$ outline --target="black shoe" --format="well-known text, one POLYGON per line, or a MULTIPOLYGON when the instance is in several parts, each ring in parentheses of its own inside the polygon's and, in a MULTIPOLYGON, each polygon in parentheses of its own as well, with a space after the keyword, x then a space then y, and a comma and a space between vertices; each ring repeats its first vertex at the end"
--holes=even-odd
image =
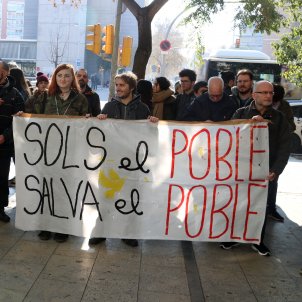
POLYGON ((90 238, 89 241, 89 245, 96 245, 106 240, 106 238, 102 237, 92 237, 94 238, 90 238))
POLYGON ((220 247, 223 249, 228 250, 233 248, 234 247, 239 245, 239 243, 237 242, 222 242, 221 244, 220 242, 220 247))
POLYGON ((260 243, 260 245, 253 244, 252 247, 253 250, 257 252, 258 252, 259 255, 264 256, 270 256, 271 254, 270 250, 262 243, 260 243))
POLYGON ((10 221, 10 217, 3 211, 5 210, 1 210, 0 213, 0 221, 7 223, 10 221))
POLYGON ((41 231, 38 235, 38 237, 42 240, 49 240, 51 237, 51 232, 47 231, 41 231))
POLYGON ((68 237, 69 237, 68 234, 56 233, 55 232, 54 239, 55 241, 59 243, 63 243, 63 242, 67 241, 68 237))
POLYGON ((123 242, 128 245, 132 247, 137 247, 138 245, 138 241, 135 239, 122 239, 123 242))
POLYGON ((268 213, 268 217, 276 221, 281 222, 283 223, 284 221, 284 217, 281 216, 277 211, 276 209, 275 211, 269 214, 268 213))

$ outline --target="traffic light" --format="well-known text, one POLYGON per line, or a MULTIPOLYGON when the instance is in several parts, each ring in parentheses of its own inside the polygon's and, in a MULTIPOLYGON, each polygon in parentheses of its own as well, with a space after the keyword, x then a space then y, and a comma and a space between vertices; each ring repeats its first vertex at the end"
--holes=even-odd
POLYGON ((131 61, 132 48, 133 38, 129 36, 127 36, 123 38, 122 52, 121 55, 121 65, 125 67, 130 65, 131 61))
POLYGON ((102 51, 106 54, 111 54, 113 53, 114 37, 114 26, 112 25, 108 25, 104 27, 103 32, 104 30, 104 35, 102 39, 102 40, 104 44, 102 47, 102 51))
POLYGON ((92 32, 92 34, 87 34, 86 36, 86 40, 91 41, 92 41, 92 43, 86 44, 86 49, 91 51, 97 55, 99 55, 101 50, 101 25, 99 24, 94 24, 96 25, 91 25, 87 26, 87 32, 92 32))

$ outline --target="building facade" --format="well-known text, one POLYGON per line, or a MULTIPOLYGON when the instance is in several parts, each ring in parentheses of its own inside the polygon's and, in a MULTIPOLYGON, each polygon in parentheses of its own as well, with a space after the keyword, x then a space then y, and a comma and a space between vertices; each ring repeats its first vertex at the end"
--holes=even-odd
MULTIPOLYGON (((69 63, 75 66, 76 69, 83 68, 87 68, 90 74, 102 71, 109 74, 110 63, 104 61, 98 56, 86 50, 85 51, 86 37, 86 25, 99 23, 103 26, 115 23, 116 7, 117 1, 107 0, 102 1, 96 0, 82 0, 80 5, 76 8, 71 6, 66 0, 64 5, 58 0, 55 8, 49 0, 0 0, 0 58, 7 61, 15 61, 23 70, 27 76, 35 76, 36 72, 41 71, 47 74, 51 75, 56 65, 63 63, 69 63)), ((120 40, 126 35, 132 36, 134 41, 133 54, 137 46, 137 23, 133 15, 127 10, 122 14, 120 40)), ((136 2, 143 6, 145 1, 140 0, 136 2)))

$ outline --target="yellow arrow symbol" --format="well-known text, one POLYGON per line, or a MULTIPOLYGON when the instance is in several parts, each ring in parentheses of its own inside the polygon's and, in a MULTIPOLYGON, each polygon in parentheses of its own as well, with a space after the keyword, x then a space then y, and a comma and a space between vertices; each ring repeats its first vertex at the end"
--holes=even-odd
POLYGON ((114 198, 115 193, 119 192, 123 188, 125 181, 125 179, 120 177, 113 169, 110 169, 108 174, 108 178, 102 170, 99 173, 99 182, 104 188, 108 188, 107 192, 106 190, 105 193, 105 197, 108 198, 114 198))

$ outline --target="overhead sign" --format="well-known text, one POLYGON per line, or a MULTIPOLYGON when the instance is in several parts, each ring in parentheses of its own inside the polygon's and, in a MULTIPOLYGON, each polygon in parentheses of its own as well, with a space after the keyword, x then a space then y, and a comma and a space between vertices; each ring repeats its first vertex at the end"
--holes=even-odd
POLYGON ((171 44, 169 40, 164 40, 160 42, 160 49, 163 51, 167 51, 171 48, 171 44))
POLYGON ((43 230, 89 237, 187 240, 202 241, 235 241, 257 243, 260 238, 266 209, 268 164, 268 131, 266 123, 253 124, 246 121, 215 124, 200 123, 194 124, 163 122, 156 124, 146 121, 129 121, 109 119, 102 121, 95 118, 45 117, 36 117, 14 117, 14 134, 16 161, 17 195, 16 227, 25 230, 43 230))

